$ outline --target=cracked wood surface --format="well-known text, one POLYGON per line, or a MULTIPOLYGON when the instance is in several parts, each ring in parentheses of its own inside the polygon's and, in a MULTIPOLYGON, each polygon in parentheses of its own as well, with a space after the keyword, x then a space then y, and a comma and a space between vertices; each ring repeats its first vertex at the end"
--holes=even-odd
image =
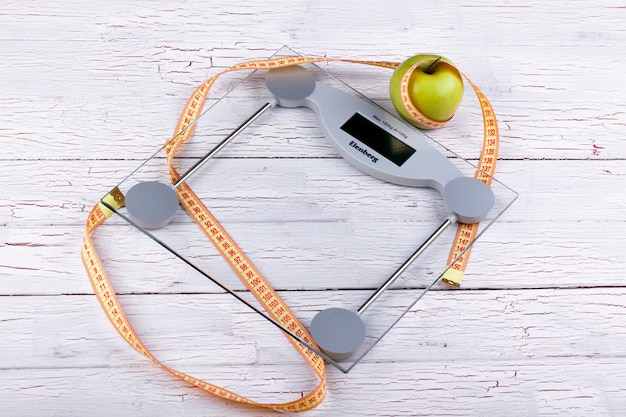
MULTIPOLYGON (((419 52, 438 52, 450 58, 482 89, 495 108, 502 138, 496 177, 521 194, 514 206, 476 243, 461 289, 437 285, 347 376, 329 367, 327 399, 310 416, 626 416, 626 283, 622 256, 626 206, 626 110, 626 31, 626 7, 613 0, 511 4, 493 1, 431 3, 358 1, 173 2, 112 1, 99 4, 68 0, 6 4, 0 12, 0 289, 0 414, 8 416, 171 416, 274 415, 210 397, 167 374, 133 351, 114 331, 98 305, 81 264, 79 252, 85 218, 92 205, 170 136, 189 93, 208 77, 238 62, 268 57, 285 43, 305 55, 398 61, 419 52)), ((271 112, 206 169, 229 173, 229 182, 214 176, 196 186, 211 187, 217 197, 210 208, 305 322, 328 302, 343 305, 366 297, 442 215, 436 194, 391 186, 372 192, 376 180, 356 174, 324 139, 312 113, 297 113, 286 127, 279 112, 271 112)), ((97 242, 127 314, 153 352, 170 365, 262 401, 295 399, 314 387, 314 377, 276 331, 167 256, 116 218, 98 230, 97 242)), ((461 108, 447 126, 430 135, 466 159, 478 159, 483 125, 474 97, 467 89, 461 108)), ((327 68, 390 111, 387 89, 389 70, 328 63, 327 68)), ((231 272, 182 214, 175 221, 174 240, 221 277, 231 272)), ((439 272, 452 238, 434 243, 431 254, 410 268, 398 283, 401 288, 422 288, 439 272)), ((186 146, 178 162, 182 167, 206 152, 206 142, 221 139, 225 129, 206 129, 186 146)), ((230 74, 217 83, 208 101, 212 104, 238 80, 230 74)))

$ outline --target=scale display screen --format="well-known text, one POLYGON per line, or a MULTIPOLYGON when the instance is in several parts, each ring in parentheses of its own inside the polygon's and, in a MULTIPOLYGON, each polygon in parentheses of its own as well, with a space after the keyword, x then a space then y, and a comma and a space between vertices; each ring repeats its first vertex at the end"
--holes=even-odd
POLYGON ((402 166, 413 154, 416 150, 406 144, 359 113, 356 113, 342 125, 341 129, 388 159, 398 166, 402 166))

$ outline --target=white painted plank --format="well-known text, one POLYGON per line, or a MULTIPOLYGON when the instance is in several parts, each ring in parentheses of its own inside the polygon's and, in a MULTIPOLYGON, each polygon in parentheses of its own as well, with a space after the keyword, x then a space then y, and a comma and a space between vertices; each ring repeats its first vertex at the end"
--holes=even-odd
MULTIPOLYGON (((255 209, 254 221, 298 220, 310 217, 338 220, 349 217, 352 209, 367 210, 383 201, 405 219, 418 209, 437 217, 437 211, 426 211, 432 206, 437 207, 438 196, 434 191, 389 185, 361 173, 342 160, 328 159, 242 159, 232 160, 220 159, 213 162, 189 183, 201 195, 216 196, 211 205, 221 220, 226 222, 241 218, 242 213, 255 209)), ((623 161, 500 161, 496 177, 519 193, 519 198, 504 220, 538 222, 546 223, 566 219, 578 222, 593 221, 619 221, 625 202, 618 190, 624 187, 624 172, 623 161)), ((9 161, 2 165, 3 174, 0 183, 5 193, 0 202, 0 224, 16 227, 38 224, 71 225, 82 224, 92 206, 139 164, 134 161, 54 161, 49 162, 9 161), (28 181, 14 181, 16 175, 27 177, 28 181)), ((156 174, 165 181, 166 169, 163 165, 156 174)))
MULTIPOLYGON (((44 159, 49 158, 144 158, 171 136, 184 102, 204 77, 186 86, 156 81, 142 73, 135 73, 128 83, 130 87, 119 85, 120 92, 111 96, 112 80, 99 81, 87 79, 77 86, 61 80, 53 80, 62 91, 49 93, 49 97, 40 97, 39 90, 32 86, 31 92, 13 91, 4 92, 2 102, 12 109, 12 116, 4 115, 0 120, 7 138, 14 144, 5 156, 12 158, 44 159), (84 84, 96 91, 95 96, 85 96, 84 84), (24 119, 30 120, 30 124, 23 124, 24 119)), ((623 158, 620 132, 624 131, 626 117, 622 109, 625 104, 622 92, 611 84, 597 90, 579 90, 577 83, 593 84, 591 80, 573 79, 564 91, 548 92, 548 97, 540 98, 533 93, 500 96, 476 76, 472 76, 490 98, 500 121, 502 158, 623 158)), ((468 88, 463 106, 448 127, 429 134, 466 158, 476 158, 480 148, 482 125, 475 99, 468 88)), ((333 154, 332 149, 324 142, 313 118, 301 115, 307 111, 289 111, 294 123, 303 125, 301 141, 314 156, 327 156, 333 154)), ((360 90, 376 99, 386 108, 393 111, 386 94, 390 73, 378 71, 374 82, 378 84, 378 91, 360 90)), ((257 143, 263 145, 251 148, 244 156, 256 155, 266 149, 265 138, 284 138, 285 134, 279 123, 275 129, 264 128, 257 143)), ((611 75, 623 72, 624 68, 609 67, 600 77, 611 79, 616 85, 620 82, 611 75)), ((32 85, 25 80, 16 80, 8 85, 32 85)), ((220 97, 225 92, 223 88, 215 91, 214 97, 220 97)), ((575 65, 571 60, 559 64, 564 67, 575 65)), ((592 73, 590 68, 582 68, 581 73, 592 73)), ((212 70, 205 76, 216 75, 219 70, 212 70)), ((7 56, 7 60, 16 60, 18 56, 7 56)), ((101 53, 96 45, 94 53, 101 53)), ((197 135, 211 133, 204 130, 197 135)), ((553 79, 540 81, 548 84, 553 79)), ((131 61, 125 66, 134 67, 131 61)))
MULTIPOLYGON (((432 192, 381 185, 367 176, 353 175, 355 171, 340 160, 246 160, 217 160, 235 173, 238 187, 217 181, 213 193, 220 198, 210 201, 215 214, 246 252, 279 288, 300 288, 303 284, 302 274, 306 271, 322 289, 334 284, 337 277, 346 277, 348 286, 355 268, 368 271, 362 277, 367 287, 374 287, 410 254, 443 214, 428 205, 441 205, 437 200, 420 202, 414 197, 432 192), (335 182, 325 175, 338 175, 335 182), (325 195, 330 184, 333 195, 325 195)), ((595 186, 606 183, 611 190, 623 188, 623 164, 618 161, 545 161, 539 162, 503 161, 502 178, 521 193, 518 201, 479 241, 471 258, 466 285, 491 288, 592 286, 619 285, 621 248, 616 242, 624 232, 624 223, 620 220, 626 203, 620 195, 595 186), (538 247, 551 248, 546 257, 536 253, 538 247)), ((46 171, 33 173, 26 184, 14 183, 8 175, 1 178, 10 198, 0 204, 3 215, 0 267, 6 279, 1 287, 3 293, 84 293, 88 291, 78 252, 88 210, 99 194, 111 186, 110 177, 120 162, 88 162, 69 161, 43 166, 46 171)), ((158 247, 115 218, 94 236, 105 258, 126 277, 140 264, 149 273, 135 278, 132 283, 121 280, 121 291, 136 292, 149 287, 156 291, 206 291, 206 283, 190 274, 189 269, 177 264, 158 247), (175 280, 170 277, 172 273, 183 275, 175 280)), ((193 259, 208 259, 209 270, 220 277, 230 272, 206 239, 181 211, 176 223, 158 235, 193 259)), ((435 243, 431 253, 419 261, 420 267, 409 271, 405 282, 413 282, 426 272, 426 278, 442 270, 451 240, 449 236, 435 243)), ((22 161, 5 165, 9 170, 24 172, 35 164, 22 161)))
MULTIPOLYGON (((415 306, 355 369, 364 368, 375 362, 427 363, 444 357, 453 362, 503 360, 516 361, 550 359, 622 358, 626 353, 626 332, 623 328, 625 290, 613 289, 494 290, 433 291, 415 306)), ((260 364, 301 364, 302 360, 274 327, 227 294, 147 294, 121 296, 120 301, 135 330, 154 353, 166 363, 190 372, 199 365, 232 366, 260 364)), ((141 363, 154 366, 138 354, 114 331, 93 295, 51 296, 4 297, 0 327, 4 336, 1 369, 123 366, 141 363)), ((343 306, 342 302, 355 296, 352 292, 341 291, 321 297, 320 292, 281 292, 281 296, 307 327, 317 311, 332 306, 343 306)), ((355 295, 363 299, 370 292, 360 291, 355 295)), ((375 324, 372 317, 365 317, 366 324, 375 324)), ((386 314, 387 306, 376 309, 386 314)))
MULTIPOLYGON (((573 226, 567 222, 557 222, 548 230, 541 230, 535 225, 526 229, 519 223, 504 223, 494 226, 474 248, 463 284, 463 288, 547 288, 601 286, 619 286, 622 282, 622 247, 603 237, 615 225, 615 233, 621 233, 621 225, 608 222, 581 222, 573 226), (537 246, 550 251, 543 255, 536 254, 537 246)), ((276 288, 335 287, 339 282, 346 287, 377 287, 410 253, 412 248, 380 254, 379 246, 370 245, 372 236, 361 236, 363 246, 358 252, 351 250, 346 240, 338 242, 327 238, 315 240, 323 245, 311 244, 310 235, 321 231, 338 232, 332 223, 290 223, 290 243, 275 233, 277 228, 285 228, 284 223, 249 224, 245 231, 239 231, 237 224, 225 223, 228 230, 237 232, 237 241, 276 288), (355 267, 360 271, 356 282, 355 267)), ((3 279, 0 283, 1 294, 82 294, 92 292, 78 254, 83 231, 81 227, 67 227, 64 232, 41 233, 41 229, 0 229, 7 236, 0 255, 3 279)), ((168 255, 155 245, 135 233, 131 239, 119 239, 120 228, 105 227, 94 236, 117 289, 122 292, 200 292, 213 291, 208 282, 168 255), (107 239, 119 241, 113 246, 107 246, 107 239)), ((221 280, 231 279, 230 270, 204 239, 190 242, 195 260, 200 260, 207 270, 221 280)), ((426 255, 409 269, 399 283, 403 285, 422 285, 442 268, 441 259, 426 255)), ((436 243, 432 249, 445 258, 450 244, 449 240, 436 243)), ((180 233, 198 233, 184 227, 180 233)), ((403 233, 403 239, 416 239, 403 233)), ((132 231, 128 228, 123 228, 124 234, 132 231)), ((386 245, 393 245, 393 236, 386 245)))
MULTIPOLYGON (((469 416, 502 415, 521 417, 532 415, 614 416, 626 413, 623 380, 626 376, 620 359, 551 360, 516 362, 503 361, 465 362, 434 361, 413 367, 406 364, 370 364, 368 371, 346 375, 330 371, 326 400, 317 408, 307 412, 307 416, 341 415, 346 416, 469 416)), ((12 411, 12 415, 34 417, 56 415, 75 415, 108 416, 115 412, 144 416, 164 415, 193 416, 272 416, 277 414, 240 406, 211 397, 153 368, 139 366, 126 368, 82 368, 3 371, 0 394, 4 408, 12 411)), ((276 399, 286 401, 300 397, 302 390, 294 387, 294 382, 307 377, 302 368, 288 365, 280 368, 276 366, 261 366, 230 369, 211 367, 208 372, 227 381, 229 385, 259 400, 276 399)))
MULTIPOLYGON (((329 399, 314 414, 346 409, 346 413, 364 413, 370 406, 361 408, 368 397, 382 404, 384 409, 395 416, 418 406, 427 415, 501 413, 502 401, 520 401, 512 415, 567 413, 581 415, 593 409, 596 415, 618 415, 625 409, 622 360, 626 334, 622 327, 624 290, 589 290, 583 295, 577 290, 551 291, 473 291, 449 293, 436 292, 410 313, 348 376, 329 369, 329 399)), ((13 297, 5 300, 0 325, 5 336, 2 351, 2 403, 18 415, 43 415, 55 400, 54 410, 73 415, 81 408, 97 413, 131 408, 140 414, 154 412, 152 405, 157 399, 165 414, 186 406, 185 413, 218 412, 223 406, 243 414, 247 411, 208 397, 169 376, 129 347, 111 328, 92 296, 63 297, 13 297), (104 399, 102 403, 93 403, 94 396, 104 399)), ((252 335, 247 313, 232 321, 230 315, 212 315, 206 296, 183 295, 173 296, 126 296, 121 299, 135 327, 157 356, 174 366, 261 399, 287 399, 312 386, 311 375, 280 336, 257 329, 252 335)))
MULTIPOLYGON (((240 61, 267 57, 285 43, 306 54, 397 61, 418 52, 438 52, 452 59, 483 89, 496 109, 502 135, 498 177, 521 193, 518 202, 476 245, 461 291, 437 291, 429 295, 347 376, 330 369, 328 400, 308 415, 512 415, 614 416, 626 414, 623 314, 624 293, 621 239, 624 233, 624 136, 626 120, 623 78, 626 66, 625 8, 614 0, 507 4, 498 1, 429 3, 356 1, 279 1, 226 3, 190 0, 179 6, 163 0, 148 3, 115 0, 97 5, 74 0, 6 3, 0 12, 0 230, 0 411, 17 416, 84 415, 272 415, 210 398, 167 375, 134 352, 114 332, 96 303, 78 256, 82 227, 91 204, 172 134, 180 109, 193 88, 206 78, 240 61)), ((391 250, 399 240, 409 249, 413 226, 420 228, 438 216, 433 210, 406 224, 389 220, 435 203, 392 188, 373 198, 370 180, 352 176, 323 138, 311 113, 301 112, 289 117, 296 129, 279 122, 283 115, 275 113, 240 138, 241 148, 225 150, 218 164, 236 168, 246 199, 224 183, 215 185, 221 198, 215 212, 278 287, 290 289, 303 270, 313 279, 308 291, 282 292, 305 319, 324 304, 353 302, 367 291, 335 291, 337 275, 344 277, 361 264, 360 285, 373 287, 388 266, 374 256, 377 247, 365 243, 377 236, 370 219, 379 217, 380 201, 400 203, 381 225, 398 229, 379 242, 399 262, 405 255, 391 250), (331 231, 344 235, 361 230, 350 243, 360 248, 357 256, 328 237, 331 231)), ((229 309, 229 299, 136 239, 108 243, 122 227, 112 218, 97 237, 116 286, 129 313, 161 356, 255 397, 290 399, 311 387, 310 375, 285 344, 259 331, 255 343, 241 339, 251 329, 242 324, 243 315, 218 315, 206 322, 209 300, 215 309, 229 309), (160 328, 186 339, 190 355, 168 344, 160 328), (184 329, 176 319, 182 311, 191 323, 184 329), (206 338, 222 349, 208 352, 206 338)), ((462 107, 448 126, 430 134, 465 158, 477 159, 483 126, 469 90, 462 107)), ((331 63, 327 67, 390 110, 386 86, 390 71, 331 63)), ((206 241, 190 236, 194 228, 184 216, 173 225, 197 259, 203 259, 206 241)), ((200 156, 206 149, 205 137, 215 141, 224 133, 214 126, 200 131, 180 156, 200 156)), ((420 285, 439 268, 430 257, 409 270, 401 284, 420 285)), ((229 90, 235 76, 218 83, 210 100, 229 90)), ((228 269, 211 255, 205 261, 222 277, 228 269)), ((445 254, 447 245, 437 243, 432 249, 445 254)))

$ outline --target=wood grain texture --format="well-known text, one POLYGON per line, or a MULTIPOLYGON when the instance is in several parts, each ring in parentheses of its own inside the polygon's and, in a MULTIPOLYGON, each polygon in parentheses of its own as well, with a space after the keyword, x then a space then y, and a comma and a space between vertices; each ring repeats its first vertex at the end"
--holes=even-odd
MULTIPOLYGON (((328 398, 308 415, 383 416, 618 416, 626 414, 626 333, 623 326, 626 298, 622 238, 626 232, 626 164, 626 95, 622 74, 626 73, 626 7, 616 0, 518 3, 488 1, 477 4, 460 0, 432 3, 387 0, 223 2, 113 1, 101 3, 61 0, 8 3, 0 11, 0 344, 0 414, 10 416, 168 416, 273 415, 213 398, 170 376, 136 353, 116 334, 98 305, 79 258, 84 221, 94 203, 170 137, 186 98, 201 81, 238 62, 268 57, 284 44, 308 55, 400 61, 417 52, 437 52, 450 58, 484 91, 496 110, 502 139, 496 177, 519 193, 517 203, 476 243, 461 290, 439 285, 415 306, 351 373, 346 375, 329 368, 328 398)), ((216 190, 210 208, 305 322, 329 304, 355 303, 401 262, 443 214, 436 193, 382 185, 349 167, 325 140, 312 113, 298 112, 287 127, 277 111, 252 128, 206 169, 231 174, 228 182, 216 175, 191 186, 216 190)), ((134 232, 115 217, 97 231, 97 243, 123 305, 146 344, 167 363, 260 400, 290 400, 314 387, 314 377, 277 331, 134 232)), ((463 157, 475 161, 479 154, 483 126, 474 95, 467 89, 460 110, 446 127, 428 134, 463 157)), ((182 212, 168 230, 193 258, 217 276, 233 280, 230 270, 182 212)), ((390 70, 328 62, 323 66, 390 111, 387 87, 390 70)), ((438 275, 449 244, 438 240, 429 256, 410 268, 397 285, 417 292, 438 275)), ((188 166, 222 136, 228 127, 206 124, 180 154, 179 167, 188 166)), ((243 74, 223 76, 209 97, 209 106, 229 90, 243 74)), ((246 116, 243 104, 232 113, 233 120, 246 116)))

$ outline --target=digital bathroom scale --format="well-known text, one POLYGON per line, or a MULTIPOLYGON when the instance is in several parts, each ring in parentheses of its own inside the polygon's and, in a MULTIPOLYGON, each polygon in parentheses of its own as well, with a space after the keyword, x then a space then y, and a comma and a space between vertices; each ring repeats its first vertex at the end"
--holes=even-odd
MULTIPOLYGON (((281 71, 253 71, 229 78, 230 91, 218 100, 210 101, 196 123, 195 133, 178 154, 174 164, 185 181, 212 212, 319 343, 321 350, 270 317, 235 275, 210 242, 172 195, 164 145, 116 186, 126 197, 126 206, 116 211, 127 231, 134 230, 133 239, 148 239, 137 247, 138 252, 150 246, 151 258, 162 254, 178 264, 176 271, 185 271, 172 282, 232 298, 223 314, 243 314, 253 318, 263 332, 276 327, 314 350, 343 372, 349 372, 439 279, 445 269, 456 222, 480 223, 479 238, 512 203, 518 194, 494 179, 490 188, 474 178, 476 167, 370 100, 318 65, 310 64, 281 71), (345 327, 331 328, 340 321, 345 327)), ((284 46, 275 56, 294 56, 299 54, 284 46)))

